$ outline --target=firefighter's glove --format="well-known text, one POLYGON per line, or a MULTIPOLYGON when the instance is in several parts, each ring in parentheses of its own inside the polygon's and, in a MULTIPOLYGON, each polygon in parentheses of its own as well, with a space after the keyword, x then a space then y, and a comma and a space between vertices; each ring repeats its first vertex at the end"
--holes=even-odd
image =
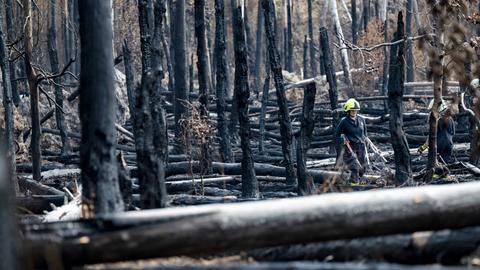
POLYGON ((417 153, 423 153, 428 147, 428 145, 424 143, 425 144, 423 144, 419 147, 417 151, 419 152, 417 153))

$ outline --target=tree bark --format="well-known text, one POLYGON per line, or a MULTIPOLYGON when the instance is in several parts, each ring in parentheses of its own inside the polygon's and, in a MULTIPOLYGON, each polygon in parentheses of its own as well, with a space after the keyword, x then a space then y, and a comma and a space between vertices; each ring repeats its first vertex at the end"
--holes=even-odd
MULTIPOLYGON (((433 186, 322 195, 280 200, 218 205, 211 205, 113 214, 103 218, 103 222, 92 223, 100 225, 111 224, 112 231, 104 231, 100 233, 87 234, 90 241, 80 241, 80 237, 86 238, 85 234, 76 235, 71 232, 69 237, 54 243, 59 250, 64 262, 71 265, 143 259, 157 257, 206 254, 272 246, 394 234, 428 230, 452 229, 479 225, 478 215, 480 214, 479 183, 472 182, 453 185, 433 186)), ((26 241, 31 250, 34 262, 40 261, 48 242, 34 239, 52 239, 35 235, 31 228, 26 236, 26 241)), ((42 225, 36 229, 42 231, 42 225)))
POLYGON ((302 78, 305 79, 309 78, 308 69, 308 40, 307 35, 304 36, 303 49, 303 74, 302 78))
POLYGON ((248 106, 248 100, 250 96, 250 91, 248 85, 248 64, 244 25, 244 21, 241 15, 241 6, 232 5, 233 9, 233 26, 235 58, 235 76, 234 89, 240 127, 240 132, 242 155, 242 196, 248 198, 255 198, 259 197, 258 182, 256 178, 254 167, 254 163, 251 150, 250 139, 250 124, 248 106))
POLYGON ((265 149, 264 145, 265 141, 265 121, 267 105, 269 96, 270 76, 270 71, 268 67, 267 66, 266 71, 267 72, 266 76, 263 89, 262 98, 261 109, 259 119, 259 131, 260 135, 259 142, 259 152, 260 156, 265 154, 265 149))
MULTIPOLYGON (((198 99, 201 105, 200 112, 202 118, 206 121, 208 121, 208 96, 210 92, 209 87, 211 85, 209 82, 210 74, 208 74, 208 68, 209 64, 207 60, 207 44, 205 26, 205 0, 194 0, 195 34, 197 41, 197 64, 199 88, 199 97, 198 99)), ((211 165, 210 144, 208 141, 200 146, 200 160, 203 174, 211 174, 211 165)))
POLYGON ((33 171, 33 176, 35 180, 40 180, 41 174, 41 132, 38 99, 38 82, 36 73, 31 64, 31 59, 33 51, 32 23, 31 0, 23 0, 24 16, 25 20, 24 45, 25 52, 24 57, 30 95, 30 102, 31 118, 32 132, 30 148, 32 157, 33 171))
POLYGON ((123 203, 119 188, 115 149, 116 136, 115 125, 115 100, 112 33, 111 21, 112 1, 81 0, 79 4, 81 48, 80 105, 80 118, 82 126, 81 158, 82 182, 83 194, 82 207, 85 219, 94 215, 99 215, 123 210, 123 203))
MULTIPOLYGON (((387 46, 384 46, 383 50, 384 56, 383 67, 382 86, 382 90, 381 94, 384 96, 387 95, 388 89, 388 69, 389 65, 388 56, 388 52, 389 50, 387 46)), ((386 18, 384 21, 384 43, 388 43, 388 21, 386 18)), ((384 101, 385 112, 389 111, 388 110, 388 102, 384 101)))
POLYGON ((290 73, 294 71, 294 67, 293 52, 294 54, 293 45, 293 40, 292 19, 292 7, 291 0, 286 0, 287 10, 287 58, 287 69, 290 73))
MULTIPOLYGON (((350 70, 350 66, 349 62, 348 53, 346 49, 342 49, 340 53, 341 57, 342 67, 344 74, 344 78, 347 85, 347 93, 349 97, 355 97, 355 92, 351 76, 350 70)), ((330 6, 335 25, 335 32, 340 44, 344 44, 345 39, 343 33, 338 13, 337 7, 336 0, 330 0, 330 6)))
MULTIPOLYGON (((68 155, 70 148, 70 143, 67 134, 67 124, 64 117, 62 110, 63 110, 63 103, 64 99, 61 85, 61 81, 58 77, 54 79, 55 84, 54 88, 55 94, 55 101, 57 104, 55 107, 55 115, 56 125, 61 134, 61 143, 62 141, 61 155, 68 155)), ((49 2, 50 18, 49 17, 48 39, 48 45, 49 57, 51 68, 53 74, 59 74, 59 68, 57 48, 56 27, 56 18, 55 14, 56 4, 56 0, 53 0, 49 2)))
MULTIPOLYGON (((338 93, 337 88, 336 73, 333 65, 333 61, 331 51, 329 46, 329 42, 327 30, 325 27, 320 27, 320 48, 323 56, 322 61, 322 65, 324 66, 326 75, 327 81, 329 85, 329 93, 330 107, 332 111, 336 110, 338 107, 338 93)), ((338 122, 337 117, 332 117, 332 127, 336 127, 338 122)), ((332 144, 336 146, 336 140, 335 135, 336 134, 332 133, 332 144)), ((337 154, 340 154, 339 149, 337 149, 337 154)))
POLYGON ((368 26, 370 14, 369 15, 370 7, 370 0, 363 0, 363 28, 364 32, 367 32, 368 30, 368 26))
POLYGON ((356 0, 351 0, 351 12, 352 22, 351 26, 352 38, 352 42, 355 46, 357 44, 358 38, 358 22, 357 15, 356 0))
POLYGON ((295 185, 297 181, 292 159, 292 131, 288 108, 284 86, 282 71, 279 54, 275 42, 274 26, 275 22, 273 19, 273 5, 271 0, 262 0, 262 5, 265 12, 265 26, 269 57, 270 67, 273 75, 277 97, 277 101, 279 109, 278 115, 280 123, 280 132, 282 136, 282 150, 287 173, 286 182, 290 185, 295 185))
POLYGON ((254 91, 257 95, 257 99, 259 94, 261 85, 261 66, 263 59, 264 54, 263 51, 263 38, 264 28, 263 24, 264 18, 262 10, 262 7, 260 3, 258 3, 257 14, 257 19, 256 40, 255 63, 254 70, 253 74, 255 82, 255 87, 254 91))
POLYGON ((315 46, 313 30, 313 18, 312 13, 313 11, 312 0, 307 0, 308 18, 308 27, 309 47, 310 67, 310 69, 308 73, 309 74, 313 77, 317 77, 317 60, 315 50, 315 46))
MULTIPOLYGON (((187 64, 186 53, 185 16, 185 0, 175 0, 172 4, 174 5, 173 22, 171 26, 172 30, 171 31, 172 34, 171 41, 173 48, 174 87, 175 123, 179 123, 186 111, 186 108, 183 102, 188 100, 187 93, 187 85, 186 62, 187 64)), ((184 147, 180 141, 183 136, 183 131, 181 125, 175 125, 175 132, 176 141, 175 146, 175 152, 184 153, 185 151, 184 147)))
POLYGON ((215 41, 214 55, 216 78, 216 92, 217 122, 218 136, 220 139, 220 154, 222 162, 233 162, 233 156, 231 148, 230 135, 228 131, 228 125, 225 113, 226 109, 225 95, 226 95, 228 86, 227 75, 228 70, 226 50, 224 10, 224 0, 215 0, 215 16, 216 20, 215 41))
MULTIPOLYGON (((7 40, 12 43, 15 39, 15 29, 13 19, 14 19, 13 10, 13 0, 6 0, 4 6, 1 10, 5 10, 4 15, 6 17, 7 35, 7 40)), ((9 62, 9 69, 12 92, 12 99, 16 107, 19 105, 21 100, 20 98, 17 81, 16 80, 16 62, 9 62)))
MULTIPOLYGON (((414 73, 414 66, 413 49, 413 45, 412 41, 406 41, 405 46, 406 44, 406 51, 405 49, 406 55, 406 81, 408 82, 412 82, 415 80, 414 73)), ((406 36, 408 37, 412 36, 412 21, 413 5, 413 1, 415 0, 407 0, 406 5, 406 21, 405 28, 406 36)), ((409 94, 413 91, 410 91, 412 90, 407 88, 407 93, 409 94)))
MULTIPOLYGON (((388 92, 388 103, 391 117, 389 123, 392 145, 395 155, 395 180, 396 184, 400 185, 411 179, 412 175, 411 162, 408 143, 403 128, 403 107, 404 79, 404 51, 405 51, 403 42, 391 47, 389 75, 388 92)), ((397 30, 394 37, 394 42, 403 38, 404 34, 403 14, 400 12, 398 13, 397 30)))
POLYGON ((315 193, 315 187, 312 176, 308 172, 306 165, 306 155, 310 146, 310 143, 315 125, 313 112, 316 92, 316 83, 309 83, 304 91, 303 108, 303 112, 301 118, 301 124, 300 137, 297 142, 297 163, 298 185, 298 195, 309 195, 315 193))
POLYGON ((6 158, 7 156, 6 164, 10 165, 9 169, 4 173, 9 175, 16 194, 18 191, 18 183, 16 179, 15 157, 14 118, 13 110, 14 102, 12 93, 12 89, 10 73, 9 59, 5 41, 5 34, 2 22, 5 14, 3 6, 0 6, 0 66, 2 73, 3 96, 4 116, 4 134, 0 134, 0 136, 4 136, 3 140, 0 144, 6 144, 0 147, 6 147, 6 158))

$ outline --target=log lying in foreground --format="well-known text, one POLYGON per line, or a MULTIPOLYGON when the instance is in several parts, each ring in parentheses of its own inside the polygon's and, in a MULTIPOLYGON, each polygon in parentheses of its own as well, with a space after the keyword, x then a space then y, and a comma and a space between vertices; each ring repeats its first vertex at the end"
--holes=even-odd
POLYGON ((48 211, 52 210, 52 207, 56 206, 60 206, 64 204, 65 198, 63 195, 34 195, 30 196, 22 196, 16 197, 16 202, 17 210, 24 212, 29 212, 35 214, 43 214, 44 211, 48 211))
MULTIPOLYGON (((175 265, 162 263, 162 265, 154 266, 143 266, 137 269, 150 270, 242 270, 246 269, 255 270, 324 270, 457 270, 466 269, 463 267, 451 267, 435 265, 419 265, 409 266, 393 264, 379 263, 338 263, 316 262, 295 262, 287 263, 271 262, 269 263, 234 263, 211 265, 212 264, 204 265, 175 265)), ((112 268, 106 267, 101 269, 108 270, 130 270, 132 266, 115 266, 112 268)), ((99 269, 92 267, 93 268, 86 267, 85 270, 90 270, 99 269)))
POLYGON ((259 261, 290 261, 311 260, 322 261, 327 258, 331 261, 350 261, 379 260, 393 263, 412 264, 426 264, 430 263, 453 264, 460 264, 462 258, 471 255, 476 249, 480 247, 480 227, 469 227, 464 229, 421 232, 407 234, 366 238, 299 245, 285 246, 251 251, 248 255, 259 261))
POLYGON ((112 214, 90 222, 90 226, 95 227, 96 233, 81 235, 71 234, 75 224, 54 224, 50 226, 64 226, 66 232, 56 232, 57 237, 49 237, 41 232, 46 228, 37 225, 25 229, 25 242, 30 251, 32 262, 44 263, 44 250, 49 250, 48 246, 53 245, 65 263, 72 265, 132 260, 179 255, 197 255, 282 245, 305 243, 351 238, 463 227, 480 225, 480 183, 467 183, 454 185, 424 187, 325 195, 299 198, 220 205, 209 205, 179 208, 172 208, 112 214), (59 237, 69 233, 70 237, 59 237))
MULTIPOLYGON (((196 173, 200 172, 200 167, 198 161, 190 162, 183 162, 169 163, 167 167, 166 176, 169 176, 190 173, 190 169, 192 169, 192 173, 196 173)), ((237 175, 241 174, 241 163, 226 163, 212 162, 212 167, 213 173, 228 175, 237 175)), ((263 176, 269 175, 270 176, 286 176, 285 167, 281 167, 267 164, 254 163, 254 167, 256 175, 263 176)), ((313 178, 315 182, 322 183, 326 179, 334 177, 339 177, 341 173, 337 172, 320 170, 310 170, 309 172, 313 178)), ((132 176, 136 176, 136 168, 133 168, 131 171, 132 176)))

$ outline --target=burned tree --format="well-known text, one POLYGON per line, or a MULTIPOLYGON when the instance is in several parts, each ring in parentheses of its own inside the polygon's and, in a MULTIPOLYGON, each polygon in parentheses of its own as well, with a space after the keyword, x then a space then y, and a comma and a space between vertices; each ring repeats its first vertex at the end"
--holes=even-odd
POLYGON ((308 0, 307 2, 308 14, 308 29, 309 47, 310 67, 310 69, 308 73, 309 74, 313 77, 317 77, 317 60, 315 52, 315 45, 313 31, 313 20, 312 11, 313 7, 312 4, 312 0, 308 0))
POLYGON ((286 61, 287 65, 287 69, 290 73, 294 71, 293 48, 293 40, 292 19, 292 5, 291 0, 286 0, 287 24, 287 33, 286 37, 287 57, 286 61))
POLYGON ((248 69, 247 52, 245 36, 244 23, 241 13, 241 7, 236 5, 236 0, 232 0, 233 11, 233 28, 234 40, 235 62, 235 68, 234 89, 240 127, 239 132, 241 140, 242 158, 242 197, 255 198, 259 197, 259 191, 258 182, 255 174, 253 158, 250 143, 250 126, 248 100, 250 96, 250 92, 248 84, 248 69))
POLYGON ((352 21, 351 25, 352 41, 353 44, 356 45, 358 40, 358 25, 357 27, 358 22, 357 15, 356 0, 351 0, 351 13, 352 21))
MULTIPOLYGON (((4 4, 0 9, 5 10, 4 15, 6 18, 7 35, 7 39, 9 42, 13 42, 15 38, 15 29, 13 19, 14 19, 13 10, 13 6, 14 0, 6 0, 4 4)), ((16 80, 16 65, 17 65, 15 61, 11 61, 9 64, 9 71, 11 83, 12 93, 12 99, 15 105, 18 106, 20 102, 20 97, 18 88, 18 84, 16 80)))
MULTIPOLYGON (((0 255, 2 259, 0 262, 0 269, 20 269, 17 264, 17 255, 16 234, 14 214, 14 205, 15 203, 11 186, 11 169, 10 160, 6 157, 9 151, 6 147, 4 138, 0 127, 0 220, 2 221, 0 224, 0 236, 2 240, 0 243, 0 255)), ((3 31, 1 35, 3 39, 3 31)))
MULTIPOLYGON (((413 50, 413 46, 412 41, 407 41, 406 44, 406 51, 405 49, 406 57, 406 81, 409 82, 413 82, 414 80, 414 67, 413 50)), ((406 14, 405 33, 408 38, 412 35, 412 23, 413 5, 413 1, 415 0, 407 0, 406 5, 406 14)), ((411 92, 410 89, 407 89, 408 92, 411 92)))
MULTIPOLYGON (((412 173, 411 166, 411 162, 408 143, 403 128, 403 104, 402 102, 404 90, 404 43, 392 45, 390 55, 389 79, 388 86, 388 106, 390 110, 390 125, 389 123, 392 145, 395 155, 395 182, 398 184, 402 184, 411 179, 412 173)), ((402 12, 398 13, 397 29, 394 38, 394 42, 402 39, 404 35, 404 25, 402 12)))
POLYGON ((298 193, 302 195, 315 194, 315 187, 312 176, 308 172, 306 165, 306 155, 310 146, 310 142, 312 138, 313 131, 315 123, 313 113, 316 91, 316 82, 307 85, 304 91, 303 108, 301 119, 301 125, 300 136, 297 142, 297 162, 298 184, 298 193))
POLYGON ((164 207, 166 202, 165 171, 168 154, 167 150, 168 144, 165 114, 161 104, 162 102, 160 95, 161 87, 161 79, 163 78, 162 61, 162 55, 158 46, 161 45, 159 36, 161 32, 163 18, 165 11, 165 2, 161 0, 155 1, 154 6, 151 0, 141 0, 138 2, 139 12, 139 21, 140 31, 142 35, 141 41, 142 51, 142 78, 140 86, 136 95, 134 124, 139 184, 140 188, 140 203, 141 207, 146 209, 164 207), (154 32, 154 38, 150 35, 154 32), (142 19, 142 15, 147 16, 142 19), (149 24, 153 21, 154 25, 149 24))
POLYGON ((228 84, 227 77, 228 66, 227 65, 225 33, 224 6, 224 0, 215 0, 215 14, 216 22, 214 55, 216 79, 216 92, 217 122, 218 136, 220 139, 220 154, 223 162, 233 162, 233 156, 230 143, 230 138, 228 130, 228 125, 225 113, 226 109, 226 105, 225 96, 227 93, 228 84))
MULTIPOLYGON (((55 117, 57 128, 60 132, 61 142, 62 142, 61 155, 67 155, 70 150, 70 145, 69 140, 67 134, 67 126, 63 112, 63 103, 64 99, 61 84, 60 86, 61 80, 59 78, 54 79, 54 83, 55 101, 58 104, 55 108, 55 117)), ((48 37, 48 45, 49 57, 51 69, 53 73, 59 73, 59 68, 57 47, 56 26, 56 18, 55 14, 56 4, 56 0, 50 0, 49 3, 50 16, 49 20, 48 37)))
POLYGON ((111 17, 112 15, 112 1, 83 0, 79 2, 81 49, 80 103, 80 118, 82 126, 81 158, 80 167, 82 171, 82 208, 86 218, 94 213, 99 215, 123 210, 123 203, 119 188, 115 148, 116 137, 115 128, 115 99, 111 17))
MULTIPOLYGON (((200 114, 203 120, 208 121, 208 95, 210 91, 209 88, 210 84, 209 82, 210 74, 208 74, 209 66, 207 59, 207 44, 205 28, 205 0, 195 0, 194 4, 195 22, 195 34, 197 41, 197 64, 199 88, 199 101, 201 106, 200 110, 200 114)), ((208 175, 211 171, 211 157, 209 148, 210 144, 208 140, 206 142, 202 143, 200 152, 200 161, 202 165, 203 172, 208 175)))
POLYGON ((18 183, 15 176, 15 160, 14 137, 14 121, 13 108, 14 104, 12 94, 12 89, 10 77, 10 69, 7 50, 5 43, 5 33, 3 29, 3 20, 4 16, 3 7, 0 7, 0 67, 2 72, 4 117, 5 124, 4 135, 0 133, 0 137, 4 136, 4 139, 0 143, 0 148, 4 147, 6 149, 5 153, 7 158, 6 164, 11 166, 8 171, 16 191, 18 191, 18 183))
MULTIPOLYGON (((173 47, 173 54, 172 58, 174 75, 174 97, 175 123, 179 123, 186 111, 184 101, 188 100, 187 95, 187 78, 186 65, 187 61, 186 56, 186 46, 185 23, 185 0, 173 0, 171 4, 173 8, 171 31, 172 34, 171 39, 171 43, 173 47)), ((182 137, 183 131, 181 125, 175 125, 175 136, 177 140, 175 144, 176 151, 180 153, 184 152, 182 144, 178 141, 182 137)))
POLYGON ((279 109, 278 115, 280 123, 280 132, 282 136, 282 151, 287 173, 286 182, 290 185, 296 185, 296 175, 293 164, 292 157, 292 131, 288 108, 283 79, 282 71, 280 63, 280 57, 276 46, 275 39, 274 25, 275 23, 273 16, 273 5, 271 0, 262 0, 262 5, 265 12, 265 26, 268 52, 269 52, 268 58, 270 63, 270 69, 273 75, 279 109))

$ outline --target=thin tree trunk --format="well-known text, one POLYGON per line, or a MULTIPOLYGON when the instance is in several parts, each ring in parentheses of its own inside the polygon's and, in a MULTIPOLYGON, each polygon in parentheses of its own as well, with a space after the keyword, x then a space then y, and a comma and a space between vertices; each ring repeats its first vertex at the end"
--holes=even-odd
MULTIPOLYGON (((60 135, 62 143, 61 155, 68 155, 70 148, 70 143, 67 134, 67 124, 64 117, 62 110, 63 110, 63 103, 64 99, 61 85, 61 81, 58 77, 54 79, 55 84, 54 88, 55 94, 55 101, 57 104, 55 107, 55 116, 57 129, 60 131, 60 135)), ((49 3, 50 17, 48 33, 48 47, 50 63, 52 72, 55 74, 59 73, 59 68, 57 48, 56 27, 56 18, 55 14, 56 4, 56 0, 50 0, 49 3)))
MULTIPOLYGON (((414 66, 413 49, 413 45, 412 41, 406 41, 406 81, 408 82, 412 82, 415 80, 414 73, 414 66)), ((413 0, 407 0, 406 5, 406 22, 405 29, 407 38, 408 37, 412 36, 412 22, 413 4, 413 0)), ((407 88, 407 93, 411 95, 412 89, 407 88)))
POLYGON ((225 113, 226 109, 225 95, 226 95, 228 86, 227 75, 228 70, 227 61, 225 35, 224 4, 224 0, 215 0, 215 15, 216 21, 215 42, 214 55, 216 78, 216 93, 217 101, 216 99, 217 111, 217 122, 218 136, 220 139, 220 154, 222 162, 234 162, 231 148, 230 137, 228 130, 227 121, 225 113))
POLYGON ((12 96, 12 88, 9 71, 10 73, 9 59, 5 41, 5 35, 3 22, 4 14, 4 8, 0 5, 0 66, 2 73, 3 98, 5 130, 4 129, 5 135, 0 132, 0 136, 4 136, 3 141, 0 141, 0 149, 4 147, 6 148, 5 158, 7 156, 6 164, 11 166, 2 174, 9 175, 13 185, 16 194, 19 190, 19 189, 16 177, 15 159, 14 130, 14 121, 13 106, 14 104, 12 96))
POLYGON ((302 78, 305 79, 309 78, 308 67, 308 36, 306 35, 304 36, 303 51, 303 74, 302 78))
POLYGON ((313 77, 317 77, 317 60, 315 50, 314 34, 312 33, 314 32, 313 27, 313 18, 312 13, 313 11, 312 0, 307 0, 308 18, 308 29, 309 45, 310 69, 308 73, 309 74, 313 77))
POLYGON ((287 175, 286 179, 288 185, 295 185, 297 181, 292 159, 292 131, 289 114, 286 97, 279 54, 275 43, 275 39, 273 15, 273 5, 271 0, 262 0, 262 5, 265 11, 265 26, 269 57, 270 66, 274 79, 277 97, 277 100, 279 108, 280 132, 282 136, 282 149, 287 175))
POLYGON ((80 167, 82 171, 82 191, 83 195, 82 206, 84 217, 87 218, 94 214, 99 215, 112 212, 123 211, 123 202, 119 188, 117 166, 115 152, 116 133, 115 128, 115 99, 112 34, 111 19, 112 1, 82 0, 79 4, 80 23, 81 51, 80 102, 80 118, 82 126, 81 159, 80 167))
POLYGON ((140 39, 141 43, 140 47, 142 55, 141 61, 142 67, 142 71, 147 71, 151 69, 152 65, 152 39, 153 27, 152 23, 154 18, 150 18, 153 14, 152 7, 153 9, 153 0, 140 0, 138 3, 138 11, 140 34, 140 39))
MULTIPOLYGON (((332 54, 329 45, 328 33, 326 27, 320 27, 320 47, 323 56, 322 60, 322 64, 325 69, 327 81, 329 85, 329 93, 330 107, 333 111, 337 109, 338 105, 338 94, 337 87, 336 74, 332 57, 331 58, 332 54)), ((332 119, 332 127, 337 127, 338 120, 335 113, 332 119)), ((332 145, 337 145, 336 142, 335 134, 332 134, 332 145)), ((337 155, 340 153, 338 148, 337 151, 337 155)))
POLYGON ((358 38, 358 24, 357 13, 356 0, 351 0, 351 12, 352 22, 351 26, 352 38, 352 42, 355 46, 357 44, 358 38))
MULTIPOLYGON (((355 97, 355 92, 351 76, 349 62, 348 53, 346 49, 342 49, 340 53, 341 55, 342 68, 344 73, 344 78, 347 85, 347 93, 349 97, 355 97)), ((335 32, 340 44, 343 44, 345 40, 341 26, 340 20, 338 14, 336 0, 330 0, 330 6, 332 14, 335 24, 335 32)))
POLYGON ((30 148, 31 150, 33 170, 33 179, 38 181, 41 177, 41 133, 38 97, 38 82, 36 73, 32 66, 31 59, 33 50, 32 23, 31 0, 23 0, 24 16, 25 20, 24 43, 25 52, 24 57, 30 95, 30 102, 31 118, 32 132, 30 148))
POLYGON ((261 64, 263 60, 263 27, 264 29, 263 22, 264 18, 263 15, 262 8, 260 3, 258 3, 257 14, 257 19, 256 40, 255 63, 254 70, 253 74, 255 82, 255 87, 254 91, 258 97, 260 91, 261 79, 261 64))
MULTIPOLYGON (((197 64, 199 88, 199 101, 201 106, 200 111, 201 116, 208 122, 208 95, 210 92, 208 83, 209 79, 208 68, 209 64, 207 60, 207 44, 205 28, 205 0, 195 0, 194 3, 195 30, 195 34, 197 41, 197 64)), ((211 174, 211 164, 210 147, 208 142, 201 144, 200 160, 203 174, 211 174)))
MULTIPOLYGON (((174 54, 173 56, 174 78, 174 98, 175 114, 174 112, 175 123, 179 123, 186 111, 186 108, 183 102, 188 100, 187 93, 187 82, 186 65, 187 61, 186 57, 185 12, 185 0, 175 0, 173 4, 174 6, 174 12, 172 17, 173 21, 171 27, 172 38, 171 42, 174 54)), ((180 141, 183 136, 183 131, 181 125, 177 124, 175 127, 175 136, 176 138, 175 149, 177 153, 184 153, 185 151, 184 147, 180 141)))
POLYGON ((387 18, 388 4, 388 0, 380 0, 381 2, 381 6, 379 14, 380 19, 383 23, 387 18))
POLYGON ((188 67, 189 77, 189 93, 194 93, 194 63, 193 65, 194 59, 194 55, 193 52, 190 56, 190 59, 188 67))
MULTIPOLYGON (((263 89, 262 98, 261 109, 259 119, 259 131, 260 135, 259 142, 259 152, 260 156, 265 154, 265 149, 264 145, 265 139, 265 123, 266 111, 269 95, 270 79, 270 70, 267 66, 266 71, 267 72, 266 76, 263 89)), ((261 5, 260 2, 259 5, 261 5)))
POLYGON ((297 163, 298 185, 298 195, 309 195, 315 193, 315 187, 312 176, 308 172, 306 165, 306 156, 309 149, 315 123, 313 114, 316 91, 316 83, 314 82, 309 84, 308 84, 304 91, 303 108, 303 112, 301 118, 301 124, 300 137, 297 142, 297 163))
POLYGON ((363 0, 363 28, 364 32, 367 32, 368 30, 368 26, 370 14, 369 13, 370 9, 369 0, 363 0))
MULTIPOLYGON (((383 50, 384 56, 383 67, 382 86, 382 90, 381 94, 384 96, 387 94, 388 90, 388 71, 389 63, 388 50, 389 52, 388 46, 384 46, 383 50)), ((386 18, 384 21, 384 43, 388 43, 388 21, 386 18)), ((386 113, 388 110, 388 102, 384 100, 384 107, 386 113)))
MULTIPOLYGON (((250 139, 250 124, 248 108, 248 100, 250 96, 250 91, 248 85, 248 67, 246 43, 245 36, 244 21, 241 15, 241 6, 232 5, 233 9, 233 29, 234 39, 235 61, 235 80, 234 87, 235 97, 237 105, 238 115, 240 126, 240 132, 242 155, 242 196, 248 198, 255 198, 259 197, 259 191, 258 182, 255 174, 253 157, 251 152, 250 139)), ((232 4, 237 1, 232 0, 232 4)))
MULTIPOLYGON (((4 14, 6 18, 7 38, 8 42, 13 42, 15 39, 15 29, 13 19, 14 19, 13 12, 13 6, 14 0, 6 0, 4 6, 5 10, 4 14)), ((17 81, 16 80, 16 62, 9 62, 9 70, 11 83, 12 93, 12 99, 16 107, 19 105, 21 100, 20 98, 17 81)))
POLYGON ((287 55, 288 56, 287 63, 287 69, 290 73, 294 71, 294 63, 293 56, 294 58, 293 44, 292 13, 292 7, 291 0, 286 0, 287 2, 287 50, 288 48, 287 55))
MULTIPOLYGON (((411 162, 408 143, 403 128, 403 104, 404 80, 404 45, 402 42, 391 47, 388 90, 388 101, 390 112, 390 124, 389 122, 392 145, 395 155, 395 180, 396 184, 400 185, 411 179, 412 173, 411 166, 411 162)), ((399 11, 398 15, 397 28, 393 42, 403 39, 404 34, 403 14, 399 11)))

